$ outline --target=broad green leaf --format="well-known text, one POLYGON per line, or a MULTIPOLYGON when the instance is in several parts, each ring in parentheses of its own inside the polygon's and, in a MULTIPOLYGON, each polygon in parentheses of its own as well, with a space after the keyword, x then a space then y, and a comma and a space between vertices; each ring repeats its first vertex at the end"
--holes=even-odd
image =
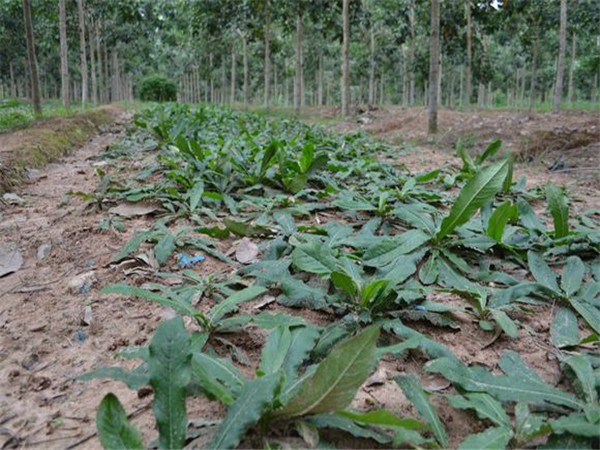
POLYGON ((521 199, 517 201, 517 209, 518 215, 522 224, 529 230, 538 233, 545 233, 546 229, 545 225, 541 222, 529 204, 525 200, 521 199))
POLYGON ((464 396, 456 395, 448 395, 447 397, 452 407, 459 409, 473 409, 476 411, 478 418, 491 420, 497 426, 511 428, 511 421, 509 417, 502 406, 502 404, 491 396, 485 393, 469 393, 464 396))
POLYGON ((582 414, 571 414, 571 415, 560 417, 559 419, 551 420, 549 423, 553 431, 557 433, 568 433, 574 435, 594 438, 598 439, 600 436, 600 428, 598 423, 593 423, 587 420, 586 416, 582 414))
POLYGON ((249 237, 263 237, 273 235, 273 231, 269 228, 262 226, 256 225, 252 225, 226 218, 224 221, 226 228, 235 235, 249 237))
POLYGON ((189 207, 191 212, 195 211, 201 199, 204 192, 204 183, 200 180, 195 183, 192 189, 188 192, 189 198, 189 207))
POLYGON ((350 434, 355 437, 367 439, 372 439, 381 444, 387 444, 391 442, 391 437, 387 434, 372 428, 365 427, 348 418, 338 414, 318 414, 306 418, 305 421, 319 428, 327 428, 340 430, 350 434))
POLYGON ((567 236, 568 232, 568 228, 569 212, 566 197, 562 190, 554 185, 552 182, 548 182, 546 189, 546 196, 548 204, 548 207, 553 218, 555 232, 554 237, 557 239, 567 236))
POLYGON ((551 431, 549 425, 545 423, 544 416, 531 413, 527 404, 525 403, 517 403, 514 408, 515 422, 515 431, 518 440, 529 440, 534 437, 539 435, 546 434, 551 431))
POLYGON ((159 265, 163 265, 167 261, 171 255, 175 251, 176 245, 176 240, 175 236, 168 231, 156 245, 154 249, 156 260, 159 265))
POLYGON ((292 253, 292 261, 295 267, 306 272, 324 275, 328 275, 336 270, 337 261, 330 247, 316 240, 305 244, 298 245, 292 253))
MULTIPOLYGON (((576 385, 578 387, 578 391, 582 393, 588 404, 598 408, 598 397, 594 370, 589 360, 584 355, 571 355, 563 360, 564 363, 569 366, 575 375, 578 382, 576 385)), ((588 420, 596 422, 600 417, 588 417, 588 420)))
POLYGON ((381 409, 364 413, 359 413, 347 411, 342 411, 337 414, 348 418, 356 422, 370 425, 374 425, 386 428, 392 428, 423 429, 425 428, 424 424, 413 418, 406 418, 402 419, 387 410, 381 409))
POLYGON ((305 325, 307 324, 303 318, 296 316, 283 313, 272 314, 272 313, 265 312, 260 314, 251 316, 251 322, 264 329, 272 329, 281 326, 295 327, 305 325))
POLYGON ((268 409, 272 403, 277 389, 280 383, 280 374, 270 374, 247 382, 244 386, 234 402, 229 408, 227 414, 207 448, 222 449, 236 448, 243 438, 247 430, 258 422, 268 409))
POLYGON ((514 338, 518 338, 518 328, 516 324, 504 311, 497 309, 490 309, 490 313, 493 318, 500 327, 509 337, 514 338))
POLYGON ((514 161, 512 155, 509 154, 507 157, 508 161, 508 169, 506 177, 503 184, 503 192, 505 193, 509 193, 511 189, 512 185, 514 168, 514 161))
POLYGON ((297 393, 276 415, 280 417, 298 417, 306 415, 343 410, 350 404, 358 389, 367 378, 375 361, 375 347, 379 332, 379 327, 371 326, 359 334, 345 341, 333 348, 329 354, 319 365, 315 373, 310 378, 305 380, 297 393))
POLYGON ((429 236, 420 230, 411 230, 393 238, 384 239, 368 248, 365 252, 364 256, 363 265, 370 267, 382 267, 393 262, 400 257, 412 252, 430 239, 429 236))
POLYGON ((115 263, 120 261, 128 256, 132 253, 138 250, 142 243, 149 239, 152 236, 153 232, 149 231, 137 231, 122 249, 119 253, 112 258, 111 262, 115 263))
POLYGON ((145 289, 121 283, 117 284, 109 285, 102 290, 102 293, 111 293, 134 297, 138 297, 143 299, 152 301, 171 308, 183 314, 193 317, 198 313, 196 309, 192 307, 189 303, 175 295, 169 298, 154 292, 149 291, 145 289))
POLYGON ((192 381, 196 382, 210 398, 213 397, 217 399, 222 403, 229 406, 235 400, 230 390, 218 381, 215 374, 211 373, 208 368, 200 363, 201 360, 194 355, 191 362, 192 376, 192 381))
POLYGON ((159 433, 159 447, 166 449, 182 448, 185 442, 187 426, 186 399, 187 386, 190 380, 191 357, 189 336, 186 332, 182 317, 177 317, 159 325, 149 345, 149 366, 150 384, 154 390, 153 409, 159 433))
POLYGON ((236 309, 239 304, 252 300, 267 291, 265 287, 253 285, 233 294, 215 306, 210 312, 208 316, 212 325, 216 326, 223 317, 236 309))
POLYGON ((281 368, 292 343, 292 336, 289 328, 285 326, 279 326, 270 333, 266 340, 262 351, 260 364, 258 369, 259 373, 266 374, 277 373, 281 368))
POLYGON ((132 371, 127 371, 120 367, 100 367, 99 369, 85 373, 77 377, 78 380, 86 381, 98 378, 107 378, 125 383, 129 389, 138 390, 149 384, 149 378, 146 365, 143 364, 132 371))
POLYGON ((468 181, 457 198, 448 215, 442 222, 441 228, 437 235, 437 239, 440 240, 452 232, 459 226, 467 222, 475 213, 481 207, 493 199, 502 186, 504 180, 508 171, 508 161, 504 160, 487 167, 478 172, 472 179, 468 181))
POLYGON ((480 449, 499 450, 504 450, 508 445, 512 437, 512 430, 507 427, 491 427, 483 432, 475 434, 469 436, 462 442, 458 448, 462 450, 480 449))
POLYGON ((432 211, 428 210, 428 208, 419 203, 413 204, 403 204, 397 207, 394 211, 394 215, 403 222, 414 227, 426 232, 431 236, 435 235, 435 223, 429 216, 432 211))
POLYGON ((264 177, 271 161, 274 157, 276 155, 277 151, 280 147, 280 145, 278 141, 273 140, 269 145, 265 151, 261 162, 260 171, 260 178, 264 177))
POLYGON ((448 440, 446 432, 437 412, 429 400, 427 395, 423 390, 417 377, 413 375, 394 376, 394 379, 401 388, 406 397, 411 401, 416 409, 431 427, 438 443, 444 448, 448 446, 448 440))
POLYGON ((552 343, 558 348, 571 347, 579 344, 580 341, 578 323, 576 315, 568 308, 561 307, 556 310, 550 332, 552 343))
POLYGON ((331 280, 335 287, 344 293, 349 300, 353 300, 358 296, 359 287, 351 277, 345 273, 339 272, 333 272, 331 275, 331 280))
POLYGON ((102 400, 96 415, 96 422, 98 437, 104 449, 111 450, 145 449, 140 435, 134 426, 130 424, 126 413, 118 399, 114 394, 109 393, 102 400))
POLYGON ((210 375, 224 383, 231 391, 236 392, 246 383, 246 379, 232 363, 230 359, 222 359, 203 353, 194 353, 193 358, 197 366, 203 367, 210 375))
POLYGON ((529 374, 515 373, 504 375, 495 375, 478 366, 470 368, 464 365, 458 360, 445 357, 433 361, 426 366, 428 371, 442 374, 446 378, 469 392, 486 392, 501 401, 525 401, 538 404, 550 403, 568 407, 575 410, 581 410, 586 405, 570 393, 561 391, 550 386, 538 379, 532 378, 529 374))
POLYGON ((488 146, 485 151, 478 155, 475 162, 479 165, 486 161, 489 158, 494 156, 498 152, 502 145, 502 140, 498 139, 493 140, 488 146))
POLYGON ((507 200, 497 207, 492 214, 488 223, 487 234, 489 236, 497 242, 501 242, 504 232, 505 227, 509 220, 514 219, 517 215, 517 210, 510 200, 507 200))
POLYGON ((283 360, 282 365, 285 375, 285 381, 287 385, 298 377, 298 371, 303 362, 309 357, 310 353, 314 346, 320 335, 320 330, 310 326, 304 327, 297 327, 291 330, 291 339, 289 348, 283 360))
POLYGON ((299 161, 299 165, 302 173, 307 173, 312 163, 314 155, 314 142, 307 142, 303 147, 301 156, 299 161))
POLYGON ((433 250, 430 257, 426 262, 421 268, 419 272, 419 278, 423 284, 427 285, 435 283, 438 277, 439 271, 439 265, 438 261, 439 255, 437 250, 433 250))
POLYGON ((585 273, 585 265, 578 256, 572 256, 568 258, 561 277, 561 288, 568 296, 572 296, 574 294, 580 289, 585 273))
POLYGON ((567 299, 571 305, 583 318, 586 322, 595 332, 600 334, 600 309, 582 298, 582 299, 572 297, 572 298, 567 299))
POLYGON ((538 253, 532 251, 528 251, 527 256, 530 271, 537 282, 548 287, 558 294, 560 291, 557 281, 557 274, 548 266, 543 257, 543 256, 538 253))

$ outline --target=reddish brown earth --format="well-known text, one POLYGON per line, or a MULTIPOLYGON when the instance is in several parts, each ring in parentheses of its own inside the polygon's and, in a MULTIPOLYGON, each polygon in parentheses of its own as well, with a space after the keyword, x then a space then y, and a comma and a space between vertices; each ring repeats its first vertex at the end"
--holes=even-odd
MULTIPOLYGON (((45 167, 36 178, 16 192, 27 202, 23 205, 0 205, 0 241, 14 243, 23 255, 24 264, 21 269, 0 279, 0 447, 81 448, 100 448, 95 435, 95 412, 102 397, 109 392, 117 394, 148 442, 157 437, 150 408, 151 396, 130 391, 121 383, 106 380, 76 381, 74 377, 102 365, 118 365, 130 368, 136 363, 116 358, 118 351, 128 346, 146 344, 161 318, 169 317, 170 312, 153 303, 99 293, 104 286, 125 279, 122 267, 111 265, 110 261, 136 230, 149 228, 153 221, 149 216, 128 220, 125 233, 98 230, 98 225, 105 212, 84 212, 84 203, 78 198, 66 194, 71 191, 93 191, 99 183, 94 170, 103 163, 90 159, 103 151, 120 136, 129 119, 128 115, 117 112, 119 123, 87 142, 81 149, 45 167), (36 254, 42 244, 51 244, 50 253, 40 261, 36 254), (87 277, 89 290, 74 283, 81 276, 87 277)), ((480 148, 497 134, 518 152, 522 136, 518 130, 554 130, 561 117, 535 115, 523 125, 524 113, 499 113, 471 114, 441 111, 441 138, 429 142, 423 132, 425 115, 417 109, 406 111, 374 111, 369 124, 343 123, 336 128, 345 131, 361 128, 394 142, 406 138, 414 144, 403 144, 399 159, 415 172, 460 163, 448 150, 458 135, 475 135, 473 148, 480 148)), ((553 384, 560 383, 560 372, 553 347, 549 343, 550 310, 546 308, 519 318, 530 330, 521 329, 519 339, 493 338, 467 316, 459 317, 461 329, 437 328, 417 322, 415 328, 434 337, 467 363, 475 362, 493 368, 504 350, 514 349, 546 380, 553 384)), ((416 416, 416 412, 390 377, 402 373, 419 373, 424 362, 411 354, 403 360, 384 358, 379 367, 380 383, 362 387, 352 406, 360 410, 384 407, 399 414, 416 416)), ((527 175, 532 185, 543 185, 549 180, 569 188, 576 208, 599 207, 598 185, 586 171, 550 172, 539 161, 518 165, 518 171, 527 175)), ((441 396, 433 400, 449 432, 450 447, 456 447, 466 435, 481 430, 472 414, 451 409, 441 396)), ((598 164, 597 116, 566 114, 564 120, 574 127, 596 135, 596 141, 574 150, 586 164, 598 164)), ((249 329, 228 338, 248 352, 252 364, 240 367, 245 374, 254 373, 265 333, 249 329)), ((218 403, 199 398, 189 400, 188 410, 191 421, 219 420, 226 410, 218 403)), ((222 273, 232 269, 209 257, 194 268, 199 274, 222 273)), ((426 390, 448 392, 448 383, 439 378, 420 377, 426 390)), ((309 311, 285 311, 301 314, 314 323, 326 324, 328 317, 309 311)), ((140 167, 142 162, 130 160, 120 177, 125 177, 140 167)), ((230 251, 236 245, 232 239, 222 242, 222 252, 230 251)), ((137 276, 126 281, 139 284, 156 278, 137 276)), ((347 447, 364 447, 364 443, 341 441, 347 447)), ((297 441, 283 439, 284 444, 304 445, 297 441)), ((284 310, 272 303, 265 309, 284 310)), ((250 310, 257 304, 252 301, 243 308, 250 310)), ((176 271, 174 259, 170 265, 176 271)), ((457 301, 449 296, 445 301, 457 301)))

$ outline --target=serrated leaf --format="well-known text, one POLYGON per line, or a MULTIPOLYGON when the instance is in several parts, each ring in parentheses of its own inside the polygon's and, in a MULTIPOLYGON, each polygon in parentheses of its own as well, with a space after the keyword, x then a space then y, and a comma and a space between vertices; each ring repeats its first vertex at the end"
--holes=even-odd
POLYGON ((497 309, 490 309, 490 313, 494 320, 507 335, 512 338, 518 338, 518 328, 516 324, 504 311, 497 309))
POLYGON ((494 197, 501 189, 508 170, 508 161, 504 160, 480 170, 471 180, 469 180, 458 196, 448 215, 443 219, 440 230, 437 234, 437 239, 440 240, 452 232, 459 226, 467 222, 475 213, 480 208, 494 198, 494 197))
POLYGON ((235 401, 229 408, 227 414, 208 447, 209 448, 222 449, 234 448, 238 446, 248 429, 259 421, 263 415, 268 409, 274 399, 275 393, 280 383, 280 374, 270 374, 247 382, 243 387, 235 401))
POLYGON ((501 401, 525 401, 538 404, 550 403, 568 407, 575 410, 581 410, 586 405, 570 393, 553 388, 531 374, 516 370, 512 373, 504 375, 495 375, 479 367, 468 368, 458 360, 445 357, 433 361, 427 365, 427 370, 433 372, 441 374, 450 381, 459 385, 464 389, 471 392, 486 392, 501 401))
POLYGON ((200 359, 196 358, 195 354, 191 361, 192 375, 192 381, 196 382, 204 391, 210 399, 213 397, 217 399, 222 403, 229 406, 234 401, 234 397, 231 391, 221 384, 217 379, 215 375, 208 370, 205 366, 200 363, 200 359))
POLYGON ((557 281, 557 274, 548 266, 543 257, 543 256, 538 253, 532 251, 528 251, 527 255, 529 268, 534 278, 541 284, 551 289, 556 293, 560 292, 557 281))
POLYGON ((585 265, 578 256, 572 256, 567 259, 566 264, 563 269, 563 272, 561 278, 561 289, 569 296, 575 294, 581 287, 585 272, 585 265))
POLYGON ((189 204, 190 212, 194 212, 196 209, 201 199, 204 192, 204 184, 201 180, 196 182, 192 188, 188 193, 189 199, 189 204))
POLYGON ((212 356, 205 353, 194 353, 193 358, 198 365, 201 366, 216 379, 222 381, 233 393, 238 392, 247 380, 232 363, 230 359, 223 359, 212 356))
POLYGON ((488 146, 485 151, 478 155, 476 159, 476 164, 480 165, 484 162, 489 158, 494 156, 498 152, 502 145, 502 140, 498 139, 493 140, 488 146))
POLYGON ((288 327, 284 326, 280 326, 276 328, 268 335, 262 350, 260 364, 258 369, 261 374, 270 374, 278 372, 281 368, 292 342, 292 336, 288 327))
POLYGON ((568 208, 566 198, 562 190, 555 186, 552 182, 548 182, 546 189, 546 196, 548 204, 548 207, 553 218, 554 224, 554 237, 557 239, 567 236, 568 232, 568 208))
POLYGON ((572 414, 570 415, 561 417, 555 420, 551 420, 549 423, 553 431, 557 433, 567 433, 578 436, 591 437, 596 439, 600 437, 600 428, 598 424, 589 422, 584 414, 572 414))
POLYGON ((111 293, 134 297, 138 297, 145 300, 153 301, 167 307, 169 307, 183 314, 193 317, 198 313, 189 303, 175 295, 168 298, 157 293, 149 291, 145 289, 121 283, 117 284, 109 285, 102 290, 102 293, 111 293))
POLYGON ((275 414, 279 417, 299 417, 304 415, 338 411, 346 408, 351 402, 360 386, 367 378, 375 361, 375 346, 379 333, 379 327, 371 326, 359 334, 343 342, 334 348, 329 354, 319 365, 314 374, 303 382, 298 392, 281 410, 275 414))
POLYGON ((492 427, 480 433, 474 434, 469 436, 462 442, 458 448, 464 450, 479 449, 500 450, 504 450, 508 445, 512 437, 512 432, 510 428, 504 427, 492 427))
POLYGON ((579 335, 579 331, 577 317, 570 309, 561 307, 557 309, 553 320, 550 332, 552 343, 558 348, 568 347, 578 345, 580 340, 579 335))
POLYGON ((416 409, 431 427, 438 443, 444 448, 448 446, 448 440, 446 432, 442 423, 435 409, 428 399, 427 395, 423 390, 417 377, 413 375, 394 376, 394 379, 400 387, 405 395, 413 404, 416 409))
POLYGON ((111 262, 115 263, 120 261, 128 256, 132 253, 138 250, 142 243, 149 239, 149 237, 154 233, 146 231, 137 231, 132 237, 125 245, 119 253, 112 258, 111 262))
POLYGON ((239 304, 252 300, 267 291, 265 287, 253 285, 231 295, 219 303, 212 309, 208 315, 211 325, 216 326, 223 317, 236 309, 239 304))
POLYGON ((143 364, 132 371, 127 371, 120 367, 100 367, 100 368, 83 374, 77 377, 78 380, 86 381, 98 378, 107 378, 125 383, 129 389, 138 390, 149 384, 149 377, 146 364, 143 364))
POLYGON ((374 425, 386 428, 391 428, 422 429, 426 428, 424 424, 413 418, 406 418, 402 419, 387 410, 379 409, 380 410, 371 411, 364 413, 359 413, 347 411, 342 411, 337 414, 348 418, 356 422, 370 425, 374 425))
POLYGON ((478 418, 491 420, 497 426, 511 428, 511 420, 504 410, 501 403, 496 400, 491 396, 485 393, 469 393, 464 396, 456 395, 448 395, 447 397, 452 407, 460 409, 473 409, 476 411, 478 418))
POLYGON ((150 379, 150 384, 154 390, 153 409, 159 432, 159 444, 161 448, 168 449, 182 448, 185 442, 187 426, 186 399, 187 386, 190 379, 191 356, 190 349, 190 341, 181 316, 159 324, 149 346, 149 358, 148 362, 150 379))
POLYGON ((224 221, 226 228, 231 232, 236 235, 244 237, 263 237, 272 235, 273 231, 269 228, 263 226, 257 225, 252 225, 226 218, 224 221))
POLYGON ((103 448, 110 450, 133 449, 141 449, 145 448, 140 435, 136 428, 130 424, 126 413, 118 399, 114 394, 110 393, 104 397, 99 406, 96 416, 96 424, 98 433, 98 437, 103 448))
POLYGON ((171 255, 175 251, 176 245, 176 240, 175 236, 171 232, 167 232, 156 245, 154 249, 156 260, 159 265, 163 265, 167 261, 171 255))
POLYGON ((409 253, 415 250, 431 238, 421 230, 411 230, 393 238, 384 239, 368 248, 365 252, 363 258, 363 265, 370 267, 382 267, 393 262, 400 257, 409 253))
POLYGON ((517 210, 510 200, 507 200, 497 207, 492 214, 488 222, 487 235, 489 236, 497 242, 501 242, 504 232, 505 227, 509 220, 517 217, 517 210))
POLYGON ((320 414, 308 417, 304 420, 318 428, 329 428, 341 430, 355 437, 367 439, 372 439, 381 444, 387 444, 391 442, 391 437, 384 433, 376 430, 361 426, 349 418, 336 414, 320 414))
POLYGON ((580 299, 572 297, 568 299, 568 300, 571 305, 583 318, 586 322, 596 333, 600 333, 600 309, 587 301, 583 298, 580 299))
POLYGON ((329 275, 336 269, 337 261, 330 247, 317 240, 304 244, 298 245, 292 253, 292 262, 295 267, 306 272, 322 275, 329 275))
POLYGON ((427 285, 435 283, 438 277, 439 271, 439 265, 438 260, 439 256, 438 251, 434 250, 429 258, 419 271, 419 279, 423 284, 427 285))
MULTIPOLYGON (((589 360, 584 355, 571 355, 563 360, 564 363, 569 366, 577 378, 579 390, 582 393, 588 404, 598 408, 598 397, 596 387, 596 382, 593 368, 589 360)), ((595 422, 596 420, 600 419, 600 417, 588 417, 588 420, 595 422)))
POLYGON ((300 327, 294 328, 291 332, 291 341, 287 352, 283 361, 282 366, 285 376, 286 386, 298 377, 298 371, 303 362, 309 357, 310 353, 314 346, 320 335, 321 331, 311 326, 306 327, 300 327))

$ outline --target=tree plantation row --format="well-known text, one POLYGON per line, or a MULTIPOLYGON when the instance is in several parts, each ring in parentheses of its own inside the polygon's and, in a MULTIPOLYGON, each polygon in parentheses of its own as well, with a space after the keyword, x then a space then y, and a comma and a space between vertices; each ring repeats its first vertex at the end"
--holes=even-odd
POLYGON ((61 99, 66 107, 75 102, 105 103, 138 97, 142 78, 159 73, 176 81, 179 101, 275 105, 299 109, 304 106, 338 105, 345 116, 357 105, 399 104, 404 105, 441 105, 452 108, 493 107, 558 109, 562 107, 597 108, 600 65, 600 4, 594 0, 500 1, 446 0, 442 1, 410 0, 193 0, 185 1, 163 0, 3 0, 0 4, 0 98, 61 99))

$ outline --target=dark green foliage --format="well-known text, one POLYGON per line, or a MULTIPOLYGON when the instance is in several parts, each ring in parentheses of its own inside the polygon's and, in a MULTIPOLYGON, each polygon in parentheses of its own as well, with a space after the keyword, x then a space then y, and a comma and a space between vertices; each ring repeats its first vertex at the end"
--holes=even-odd
POLYGON ((177 96, 177 87, 175 81, 172 80, 162 75, 151 75, 146 77, 142 80, 139 93, 140 99, 144 101, 163 102, 175 101, 177 96))

